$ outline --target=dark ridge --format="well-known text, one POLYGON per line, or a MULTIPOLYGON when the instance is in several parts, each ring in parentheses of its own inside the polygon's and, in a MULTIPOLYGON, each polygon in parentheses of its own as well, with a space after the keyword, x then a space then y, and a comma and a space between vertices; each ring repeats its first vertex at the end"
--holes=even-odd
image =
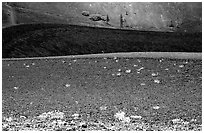
POLYGON ((63 24, 40 23, 38 24, 28 24, 18 25, 10 27, 4 28, 2 32, 2 42, 3 58, 13 58, 34 57, 57 56, 77 55, 82 54, 112 53, 121 52, 202 52, 202 33, 194 33, 172 32, 139 31, 129 30, 114 29, 98 27, 93 27, 73 25, 63 24))

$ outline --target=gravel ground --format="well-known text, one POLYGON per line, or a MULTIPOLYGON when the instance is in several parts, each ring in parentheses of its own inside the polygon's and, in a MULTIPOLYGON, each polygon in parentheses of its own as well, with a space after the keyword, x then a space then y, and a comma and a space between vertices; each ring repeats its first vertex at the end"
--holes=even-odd
POLYGON ((27 60, 15 61, 3 61, 2 87, 2 129, 5 131, 38 130, 73 131, 88 131, 92 130, 119 131, 125 131, 129 130, 140 131, 172 131, 176 130, 181 131, 198 131, 202 130, 202 75, 202 61, 190 59, 168 59, 160 58, 156 59, 144 58, 121 58, 115 57, 105 58, 61 59, 27 60))

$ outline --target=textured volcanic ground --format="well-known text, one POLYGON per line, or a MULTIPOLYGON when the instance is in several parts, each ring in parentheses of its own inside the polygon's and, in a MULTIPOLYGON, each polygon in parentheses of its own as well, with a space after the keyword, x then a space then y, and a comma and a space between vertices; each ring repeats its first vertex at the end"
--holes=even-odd
POLYGON ((91 27, 57 24, 27 24, 25 25, 21 25, 4 28, 2 32, 2 58, 14 58, 37 57, 60 56, 75 55, 92 54, 105 53, 128 52, 202 52, 202 33, 183 33, 155 32, 141 31, 125 30, 102 28, 91 27))
POLYGON ((96 57, 92 58, 69 58, 49 59, 27 60, 5 60, 1 63, 3 68, 2 75, 2 96, 3 130, 82 130, 201 130, 202 118, 202 111, 201 107, 202 103, 202 60, 190 59, 145 58, 131 57, 96 57))

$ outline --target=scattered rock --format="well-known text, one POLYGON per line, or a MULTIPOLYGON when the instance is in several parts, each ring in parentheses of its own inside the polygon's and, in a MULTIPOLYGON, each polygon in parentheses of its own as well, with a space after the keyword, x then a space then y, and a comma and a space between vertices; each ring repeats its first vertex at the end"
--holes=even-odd
POLYGON ((106 110, 108 108, 106 106, 102 106, 101 105, 100 110, 106 110))
POLYGON ((183 65, 179 65, 180 68, 183 68, 185 66, 183 65))
POLYGON ((72 86, 69 84, 64 85, 67 87, 68 87, 72 86))
POLYGON ((42 114, 37 117, 38 119, 42 120, 51 119, 49 120, 54 119, 63 119, 64 115, 64 113, 62 112, 54 111, 50 111, 52 112, 47 112, 46 114, 46 112, 42 114))
POLYGON ((90 15, 89 11, 83 11, 82 14, 84 16, 89 16, 90 15))
POLYGON ((100 14, 91 14, 90 16, 89 14, 89 19, 93 21, 106 21, 106 17, 100 14))
POLYGON ((130 122, 130 117, 125 117, 125 112, 119 112, 114 115, 114 116, 118 119, 123 122, 128 123, 130 122))
POLYGON ((160 108, 159 106, 153 106, 152 108, 156 110, 160 108))
POLYGON ((139 84, 142 86, 147 85, 144 83, 139 84))
POLYGON ((128 73, 131 73, 131 70, 129 69, 124 72, 128 73))
POLYGON ((181 119, 174 119, 172 120, 173 124, 184 122, 183 121, 182 119, 181 119))
POLYGON ((161 82, 157 79, 155 79, 154 82, 159 84, 161 82))
POLYGON ((139 116, 135 115, 137 116, 130 116, 131 118, 136 119, 141 119, 142 117, 143 116, 139 116))
POLYGON ((19 87, 14 87, 15 90, 19 89, 19 87))

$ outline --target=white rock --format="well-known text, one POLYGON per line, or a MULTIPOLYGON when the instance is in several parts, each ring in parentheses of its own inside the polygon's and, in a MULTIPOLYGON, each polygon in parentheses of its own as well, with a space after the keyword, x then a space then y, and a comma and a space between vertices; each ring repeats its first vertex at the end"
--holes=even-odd
POLYGON ((139 84, 142 86, 147 85, 144 83, 139 84))
POLYGON ((175 123, 180 123, 184 121, 181 119, 173 119, 172 122, 175 123))
POLYGON ((121 73, 118 73, 115 75, 120 76, 121 76, 121 73))
POLYGON ((125 118, 125 112, 119 112, 114 115, 117 119, 122 120, 125 118))
POLYGON ((134 116, 133 115, 129 117, 132 117, 130 118, 137 119, 141 119, 143 117, 141 116, 136 116, 138 115, 134 116))
POLYGON ((165 59, 160 59, 159 62, 161 62, 165 59))
POLYGON ((19 87, 14 87, 15 90, 19 89, 19 87))
POLYGON ((122 121, 122 122, 129 123, 130 123, 131 120, 130 117, 125 117, 122 121))
POLYGON ((140 68, 136 70, 139 71, 145 68, 143 67, 140 68))
POLYGON ((101 105, 100 110, 106 110, 108 108, 106 106, 102 106, 101 105))
POLYGON ((9 122, 11 122, 13 120, 10 116, 9 118, 4 119, 9 122))
POLYGON ((63 119, 64 115, 64 113, 62 112, 55 112, 51 114, 51 119, 55 118, 59 119, 63 119))
POLYGON ((183 65, 179 65, 180 68, 183 68, 185 66, 183 65))
POLYGON ((156 110, 160 108, 159 106, 153 106, 152 108, 156 110))
POLYGON ((155 83, 159 83, 161 82, 157 79, 155 79, 154 81, 155 83))
POLYGON ((128 73, 131 73, 131 70, 129 69, 124 72, 128 73))
POLYGON ((152 76, 157 76, 159 74, 157 73, 152 73, 152 76))
POLYGON ((72 86, 69 84, 64 85, 67 87, 68 87, 72 86))
POLYGON ((78 119, 78 118, 80 115, 76 113, 71 116, 74 117, 74 119, 78 119))

